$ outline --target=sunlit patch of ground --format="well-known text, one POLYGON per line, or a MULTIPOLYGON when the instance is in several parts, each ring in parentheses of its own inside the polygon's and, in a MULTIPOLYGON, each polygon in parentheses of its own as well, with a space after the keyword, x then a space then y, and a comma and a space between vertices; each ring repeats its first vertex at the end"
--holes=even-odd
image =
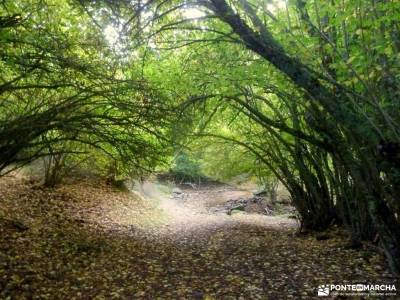
POLYGON ((189 190, 184 193, 185 199, 174 198, 171 194, 171 190, 158 183, 146 182, 132 192, 131 197, 125 195, 125 198, 107 199, 101 203, 101 208, 105 211, 98 215, 100 223, 104 223, 104 217, 116 226, 121 225, 128 231, 150 237, 164 237, 180 239, 185 236, 190 236, 195 239, 200 233, 204 234, 208 231, 216 230, 220 227, 233 227, 237 225, 247 225, 268 228, 294 228, 298 225, 295 220, 277 216, 267 216, 256 214, 238 214, 228 215, 224 213, 211 213, 206 209, 211 205, 217 205, 232 199, 243 197, 251 195, 248 191, 228 190, 220 187, 215 190, 189 190))

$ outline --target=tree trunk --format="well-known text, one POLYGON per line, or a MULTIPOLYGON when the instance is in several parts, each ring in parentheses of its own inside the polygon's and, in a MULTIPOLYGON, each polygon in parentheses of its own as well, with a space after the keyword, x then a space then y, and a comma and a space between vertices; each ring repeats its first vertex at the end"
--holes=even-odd
MULTIPOLYGON (((319 104, 334 118, 338 125, 345 129, 349 141, 355 137, 354 145, 358 147, 357 141, 364 141, 363 144, 373 148, 378 139, 375 129, 361 116, 352 110, 352 100, 340 85, 335 87, 335 91, 328 89, 311 70, 297 59, 288 56, 281 45, 276 41, 260 20, 250 5, 241 0, 240 4, 253 24, 255 29, 249 26, 228 4, 225 0, 209 0, 212 4, 211 8, 222 21, 230 26, 235 33, 240 37, 246 47, 259 55, 276 67, 280 71, 288 76, 294 84, 307 93, 311 100, 319 104), (370 133, 368 137, 364 136, 366 131, 370 133)), ((355 175, 355 185, 359 184, 358 189, 362 192, 363 200, 368 202, 368 210, 380 237, 392 271, 396 274, 400 274, 400 239, 398 221, 384 201, 381 194, 377 195, 373 192, 375 181, 367 182, 368 177, 355 175)), ((339 153, 347 157, 347 161, 354 165, 354 156, 345 144, 338 145, 339 153)), ((357 172, 363 174, 366 169, 361 166, 356 166, 357 172)), ((341 140, 335 142, 341 144, 341 140)))

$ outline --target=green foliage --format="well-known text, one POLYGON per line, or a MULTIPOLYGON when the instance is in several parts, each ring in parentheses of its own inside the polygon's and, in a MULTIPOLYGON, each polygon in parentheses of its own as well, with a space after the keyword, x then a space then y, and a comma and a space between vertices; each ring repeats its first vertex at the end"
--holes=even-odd
POLYGON ((22 16, 11 25, 1 29, 0 38, 3 46, 0 51, 3 74, 0 85, 0 170, 4 170, 11 165, 21 165, 38 158, 68 154, 74 156, 86 156, 95 151, 98 156, 102 153, 100 160, 118 160, 123 166, 125 174, 142 170, 148 172, 163 162, 161 157, 169 152, 164 143, 168 138, 165 128, 167 123, 168 100, 154 89, 134 71, 136 61, 131 57, 127 57, 122 65, 117 60, 120 54, 113 51, 109 46, 103 32, 97 28, 90 16, 82 12, 82 7, 66 1, 43 1, 39 3, 27 1, 6 2, 0 8, 4 16, 22 16))
POLYGON ((0 65, 2 69, 0 84, 0 170, 38 158, 67 153, 70 157, 95 156, 91 159, 100 169, 109 170, 113 177, 150 172, 171 159, 173 149, 192 149, 177 155, 172 169, 184 180, 199 178, 204 173, 224 180, 246 172, 268 182, 280 181, 288 190, 306 229, 324 229, 335 221, 344 223, 351 231, 354 239, 370 239, 378 232, 394 272, 400 271, 400 248, 398 190, 400 161, 400 80, 399 2, 393 1, 284 1, 285 7, 272 8, 261 0, 243 1, 213 0, 188 4, 181 1, 135 3, 115 1, 4 1, 0 7, 0 65), (199 9, 199 16, 194 18, 186 16, 188 5, 199 9), (113 39, 105 33, 111 29, 115 34, 113 39))
POLYGON ((189 174, 192 176, 196 176, 200 175, 200 168, 197 162, 194 161, 190 158, 189 158, 187 154, 183 152, 181 152, 176 155, 173 166, 173 170, 177 172, 185 174, 189 174))
POLYGON ((169 174, 175 180, 181 183, 186 182, 200 182, 205 179, 200 167, 199 161, 192 158, 184 151, 179 151, 175 156, 169 174))

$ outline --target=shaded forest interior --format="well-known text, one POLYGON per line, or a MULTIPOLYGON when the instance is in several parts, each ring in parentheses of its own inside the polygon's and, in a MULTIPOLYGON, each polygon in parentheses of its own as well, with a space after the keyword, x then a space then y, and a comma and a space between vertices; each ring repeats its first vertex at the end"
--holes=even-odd
POLYGON ((351 1, 293 0, 92 1, 80 0, 5 0, 0 3, 0 233, 0 296, 6 299, 179 299, 266 299, 315 297, 318 285, 330 283, 394 283, 400 272, 400 3, 392 0, 351 1), (319 270, 318 278, 312 275, 312 270, 319 270))

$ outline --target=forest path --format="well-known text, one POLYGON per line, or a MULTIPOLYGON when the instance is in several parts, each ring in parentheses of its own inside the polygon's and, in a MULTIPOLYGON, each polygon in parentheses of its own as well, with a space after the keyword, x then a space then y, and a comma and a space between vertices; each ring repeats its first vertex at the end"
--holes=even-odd
POLYGON ((238 196, 242 191, 223 190, 195 191, 186 200, 170 199, 167 191, 149 186, 144 188, 147 198, 116 190, 100 182, 83 181, 66 183, 54 189, 46 189, 22 178, 1 178, 0 183, 0 299, 7 299, 285 299, 316 298, 316 288, 321 284, 336 283, 340 284, 361 282, 374 283, 393 282, 383 257, 366 249, 359 251, 344 249, 345 237, 341 231, 329 231, 327 240, 317 240, 313 235, 295 236, 294 222, 265 216, 225 215, 205 212, 207 205, 214 205, 216 200, 213 196, 229 197, 238 196), (203 204, 197 201, 200 196, 204 198, 203 204))
POLYGON ((220 212, 212 209, 225 204, 227 201, 249 198, 253 195, 248 189, 240 189, 233 186, 222 184, 206 184, 196 188, 190 187, 183 187, 170 189, 166 189, 166 186, 159 183, 149 182, 144 182, 136 190, 143 199, 145 201, 155 202, 163 221, 148 227, 150 235, 155 232, 157 235, 176 239, 189 238, 196 239, 200 234, 204 234, 208 231, 218 230, 219 227, 225 227, 243 225, 255 226, 260 228, 293 229, 297 228, 299 222, 282 216, 269 216, 253 213, 254 214, 242 213, 229 215, 224 212, 220 212))

